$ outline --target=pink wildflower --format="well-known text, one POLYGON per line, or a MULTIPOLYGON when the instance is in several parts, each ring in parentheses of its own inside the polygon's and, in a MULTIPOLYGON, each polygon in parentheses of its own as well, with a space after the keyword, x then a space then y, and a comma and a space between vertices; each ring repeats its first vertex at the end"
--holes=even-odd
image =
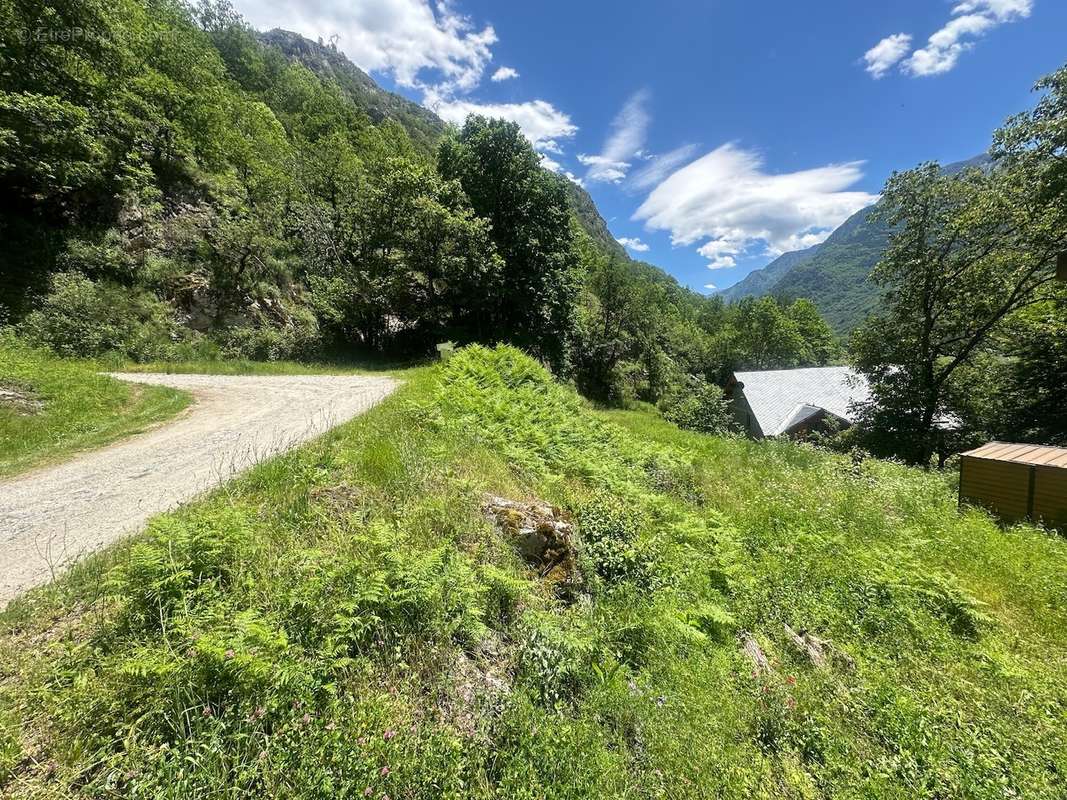
POLYGON ((392 739, 398 734, 394 729, 389 729, 384 732, 383 737, 384 741, 388 741, 392 739))
POLYGON ((389 775, 391 771, 389 766, 387 765, 381 768, 380 773, 381 776, 384 777, 389 775))

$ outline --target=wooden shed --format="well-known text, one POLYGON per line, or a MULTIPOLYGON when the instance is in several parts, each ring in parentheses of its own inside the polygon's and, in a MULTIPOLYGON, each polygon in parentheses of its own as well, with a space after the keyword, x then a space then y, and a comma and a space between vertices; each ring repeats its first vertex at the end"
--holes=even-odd
POLYGON ((1006 522, 1013 522, 1028 519, 1062 529, 1067 529, 1067 448, 1048 446, 992 442, 974 450, 961 454, 960 473, 960 503, 967 502, 984 507, 1006 522))

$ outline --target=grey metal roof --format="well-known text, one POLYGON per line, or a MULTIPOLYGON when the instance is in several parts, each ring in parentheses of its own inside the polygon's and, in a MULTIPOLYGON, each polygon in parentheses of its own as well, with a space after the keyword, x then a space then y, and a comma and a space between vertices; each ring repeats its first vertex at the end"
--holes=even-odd
POLYGON ((736 380, 743 384, 742 391, 763 434, 767 436, 779 435, 813 414, 813 409, 821 409, 851 422, 855 419, 850 407, 853 403, 868 401, 869 387, 864 377, 847 367, 819 367, 778 370, 742 372, 735 373, 736 380))

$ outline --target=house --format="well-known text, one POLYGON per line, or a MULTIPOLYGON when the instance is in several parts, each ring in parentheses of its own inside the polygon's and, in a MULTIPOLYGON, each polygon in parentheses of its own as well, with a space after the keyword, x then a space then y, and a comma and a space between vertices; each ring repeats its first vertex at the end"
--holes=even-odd
POLYGON ((846 367, 819 367, 734 373, 724 388, 725 396, 730 401, 736 421, 753 438, 780 436, 800 436, 812 431, 851 426, 855 418, 854 405, 869 400, 869 387, 863 376, 846 367))
POLYGON ((959 504, 970 503, 981 506, 1008 523, 1028 519, 1052 527, 1067 528, 1067 448, 1048 446, 992 442, 960 455, 959 504))

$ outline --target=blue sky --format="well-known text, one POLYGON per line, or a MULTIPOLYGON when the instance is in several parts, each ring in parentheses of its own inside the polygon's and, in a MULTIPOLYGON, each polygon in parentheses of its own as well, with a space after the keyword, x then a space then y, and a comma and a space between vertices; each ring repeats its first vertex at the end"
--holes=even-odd
POLYGON ((820 241, 848 215, 872 201, 890 173, 932 158, 948 163, 981 153, 1004 118, 1033 104, 1032 83, 1067 60, 1067 2, 1060 0, 898 0, 892 2, 765 0, 661 0, 657 3, 543 0, 538 3, 462 0, 428 3, 422 0, 235 0, 236 7, 258 28, 284 27, 331 41, 383 84, 459 122, 471 110, 517 120, 551 167, 578 180, 590 191, 614 235, 627 243, 633 255, 663 267, 688 286, 705 292, 728 287, 781 252, 820 241))

